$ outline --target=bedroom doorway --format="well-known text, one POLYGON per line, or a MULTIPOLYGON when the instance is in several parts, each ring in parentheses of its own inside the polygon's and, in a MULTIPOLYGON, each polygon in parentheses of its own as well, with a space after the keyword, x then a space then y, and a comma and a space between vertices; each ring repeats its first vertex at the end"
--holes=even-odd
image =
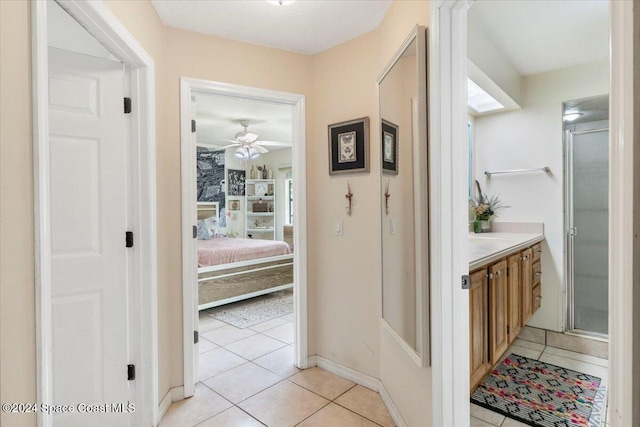
POLYGON ((236 403, 268 386, 307 367, 306 330, 306 281, 305 200, 304 96, 191 79, 181 78, 183 255, 184 345, 185 397, 193 396, 203 383, 236 403), (244 377, 253 385, 240 387, 238 378, 244 377))

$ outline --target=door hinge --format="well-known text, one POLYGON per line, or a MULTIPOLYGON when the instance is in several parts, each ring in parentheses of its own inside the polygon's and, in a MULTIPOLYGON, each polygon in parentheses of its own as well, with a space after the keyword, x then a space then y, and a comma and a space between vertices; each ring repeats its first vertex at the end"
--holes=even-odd
POLYGON ((131 364, 130 363, 127 367, 127 369, 128 381, 132 381, 135 380, 135 375, 136 377, 135 370, 135 365, 131 364))
POLYGON ((198 331, 194 331, 194 344, 197 344, 199 341, 199 333, 198 331))
POLYGON ((194 240, 196 237, 197 239, 197 226, 195 225, 191 226, 193 227, 192 230, 193 230, 192 232, 194 240))
POLYGON ((191 120, 191 132, 194 133, 196 132, 196 122, 195 120, 191 120))
POLYGON ((134 237, 133 232, 129 231, 126 232, 126 237, 125 239, 127 248, 133 247, 134 243, 134 237))
POLYGON ((462 286, 462 289, 470 289, 471 287, 471 279, 470 275, 463 275, 462 278, 461 282, 462 286))
POLYGON ((127 97, 125 97, 124 100, 124 113, 127 114, 131 113, 132 109, 132 102, 131 98, 127 97))

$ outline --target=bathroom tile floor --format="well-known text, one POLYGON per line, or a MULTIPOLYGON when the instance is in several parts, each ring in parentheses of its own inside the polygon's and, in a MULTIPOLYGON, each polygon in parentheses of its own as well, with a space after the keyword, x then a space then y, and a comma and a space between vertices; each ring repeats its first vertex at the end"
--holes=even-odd
POLYGON ((379 394, 319 368, 313 368, 302 371, 294 366, 293 336, 294 320, 291 314, 269 320, 246 329, 240 329, 215 319, 206 310, 200 312, 199 373, 194 396, 172 404, 160 423, 160 427, 251 427, 258 426, 279 427, 376 426, 391 427, 395 425, 379 394))
MULTIPOLYGON (((520 339, 516 339, 511 346, 505 353, 500 362, 511 353, 538 360, 599 377, 602 379, 602 383, 608 388, 608 360, 580 353, 564 350, 557 348, 520 339)), ((523 427, 527 425, 514 420, 474 404, 471 404, 471 427, 523 427)), ((608 410, 607 415, 603 417, 601 427, 608 427, 608 410)))

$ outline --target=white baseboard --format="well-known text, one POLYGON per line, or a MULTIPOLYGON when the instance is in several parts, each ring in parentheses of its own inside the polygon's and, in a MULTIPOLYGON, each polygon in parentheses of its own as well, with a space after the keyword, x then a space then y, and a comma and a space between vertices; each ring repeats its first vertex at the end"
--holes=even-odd
POLYGON ((158 425, 166 413, 172 403, 184 399, 184 386, 181 386, 170 389, 165 396, 161 401, 159 405, 158 412, 158 425))
POLYGON ((374 391, 379 393, 382 399, 397 427, 407 427, 398 410, 387 391, 382 382, 378 379, 320 356, 310 356, 308 363, 309 367, 317 366, 327 371, 374 391))

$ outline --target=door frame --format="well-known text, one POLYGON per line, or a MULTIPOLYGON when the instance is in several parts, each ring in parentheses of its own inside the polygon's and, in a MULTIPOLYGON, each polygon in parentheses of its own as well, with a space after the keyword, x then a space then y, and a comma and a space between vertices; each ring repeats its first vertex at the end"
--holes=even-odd
POLYGON ((609 399, 610 425, 614 427, 637 424, 639 420, 638 409, 633 406, 638 400, 637 376, 640 371, 637 352, 634 356, 634 347, 638 346, 636 329, 638 325, 634 320, 634 308, 638 308, 638 296, 634 297, 634 284, 637 280, 637 271, 634 272, 634 258, 639 257, 634 251, 634 214, 634 203, 637 204, 637 177, 634 173, 634 117, 637 113, 634 109, 634 92, 637 88, 634 79, 634 2, 610 0, 610 44, 611 48, 610 111, 609 232, 609 399))
POLYGON ((563 220, 564 224, 565 250, 565 288, 566 290, 564 299, 565 317, 564 321, 565 323, 564 330, 576 334, 608 341, 608 335, 591 331, 576 329, 575 324, 575 265, 574 261, 575 253, 575 235, 571 234, 574 222, 574 177, 573 160, 574 136, 602 132, 609 132, 609 127, 604 128, 596 128, 582 131, 566 130, 563 132, 564 180, 563 186, 564 196, 564 216, 563 220))
POLYGON ((192 230, 196 216, 196 179, 195 144, 192 139, 191 124, 192 96, 193 92, 288 104, 293 107, 292 125, 294 143, 292 147, 293 170, 294 194, 295 227, 294 238, 294 292, 295 332, 294 355, 296 366, 303 369, 309 367, 307 333, 307 254, 306 235, 307 225, 306 202, 306 141, 305 118, 305 95, 263 89, 185 77, 180 77, 181 149, 182 231, 183 312, 184 398, 193 396, 195 391, 197 361, 193 337, 196 330, 198 316, 197 273, 197 250, 192 230))
POLYGON ((469 273, 468 248, 468 172, 467 168, 468 160, 467 71, 467 11, 470 3, 466 0, 436 0, 431 2, 429 44, 429 102, 431 221, 431 340, 433 376, 432 381, 432 426, 468 426, 470 421, 469 386, 469 295, 461 286, 461 277, 469 273))
MULTIPOLYGON (((132 206, 130 224, 136 236, 136 249, 129 254, 131 283, 129 296, 135 317, 131 318, 128 325, 129 340, 128 344, 131 362, 138 366, 133 396, 137 408, 131 419, 134 425, 156 425, 158 421, 158 396, 156 211, 155 99, 155 62, 101 1, 55 0, 116 57, 126 66, 125 89, 134 101, 129 139, 129 152, 132 177, 128 196, 132 206)), ((48 143, 49 128, 48 113, 48 70, 47 1, 32 1, 32 76, 35 262, 37 393, 37 402, 51 404, 53 392, 52 343, 51 256, 49 249, 51 241, 50 206, 50 153, 48 143)), ((52 415, 38 411, 37 426, 48 427, 52 425, 52 415)))
MULTIPOLYGON (((468 8, 474 0, 433 0, 430 11, 430 125, 433 168, 432 192, 443 204, 433 204, 432 220, 433 268, 432 273, 433 425, 468 426, 470 421, 468 356, 468 313, 455 307, 468 306, 468 294, 459 292, 459 287, 443 285, 457 282, 459 270, 464 267, 459 260, 466 260, 466 219, 463 227, 457 216, 466 211, 466 201, 462 207, 459 200, 466 192, 459 188, 467 173, 454 159, 464 159, 466 155, 454 141, 462 141, 466 112, 466 66, 467 62, 466 27, 468 8), (453 215, 452 222, 447 215, 453 215)), ((629 1, 610 1, 610 44, 611 48, 610 115, 609 293, 609 402, 611 427, 630 425, 638 415, 634 410, 634 380, 639 368, 634 365, 634 316, 634 220, 634 129, 634 93, 629 88, 634 88, 634 3, 629 1)))

